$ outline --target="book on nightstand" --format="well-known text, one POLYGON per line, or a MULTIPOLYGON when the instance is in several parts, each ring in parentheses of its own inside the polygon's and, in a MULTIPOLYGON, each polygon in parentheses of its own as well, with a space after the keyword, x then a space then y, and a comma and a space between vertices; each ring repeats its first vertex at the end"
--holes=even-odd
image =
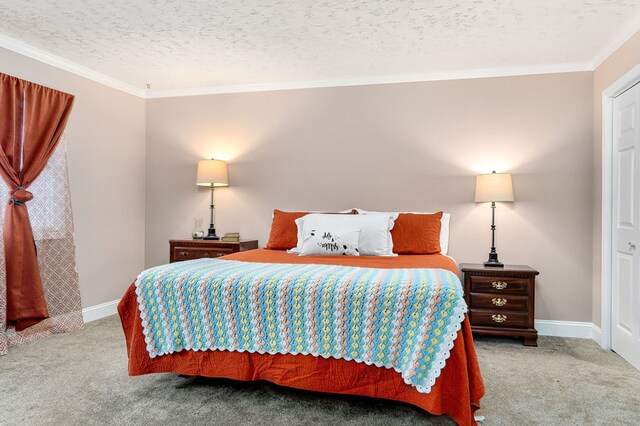
POLYGON ((225 233, 223 237, 221 237, 221 241, 228 242, 238 242, 240 241, 240 237, 239 233, 225 233))

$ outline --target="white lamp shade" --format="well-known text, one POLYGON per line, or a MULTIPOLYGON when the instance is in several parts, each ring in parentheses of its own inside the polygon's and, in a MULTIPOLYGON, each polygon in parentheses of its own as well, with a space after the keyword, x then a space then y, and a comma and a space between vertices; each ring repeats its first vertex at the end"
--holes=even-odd
POLYGON ((514 202, 514 197, 511 174, 503 173, 496 173, 494 172, 490 174, 478 175, 476 181, 475 202, 514 202))
POLYGON ((197 167, 197 177, 196 184, 200 186, 212 186, 217 187, 229 185, 227 167, 227 163, 222 160, 209 159, 205 160, 199 160, 197 167))

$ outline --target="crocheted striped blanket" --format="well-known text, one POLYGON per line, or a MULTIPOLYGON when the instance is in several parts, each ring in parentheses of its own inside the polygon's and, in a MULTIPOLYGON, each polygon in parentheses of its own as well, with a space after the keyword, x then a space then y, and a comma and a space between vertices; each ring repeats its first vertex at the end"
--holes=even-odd
POLYGON ((400 373, 406 383, 415 387, 419 392, 428 393, 445 364, 467 310, 460 282, 455 274, 441 269, 384 269, 330 265, 258 263, 217 259, 203 259, 163 265, 146 270, 138 276, 135 286, 147 349, 151 358, 184 350, 222 350, 276 354, 301 354, 351 360, 393 369, 400 373))

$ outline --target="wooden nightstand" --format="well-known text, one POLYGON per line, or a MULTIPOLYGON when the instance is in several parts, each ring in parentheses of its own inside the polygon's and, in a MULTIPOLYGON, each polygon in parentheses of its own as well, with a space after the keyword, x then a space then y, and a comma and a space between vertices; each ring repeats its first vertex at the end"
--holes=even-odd
POLYGON ((469 308, 469 317, 473 333, 524 338, 524 346, 537 346, 537 331, 534 326, 535 288, 535 277, 540 273, 526 265, 506 265, 502 268, 492 267, 485 267, 481 264, 468 264, 462 263, 460 267, 463 274, 465 300, 469 308))
POLYGON ((258 240, 248 240, 237 242, 225 242, 218 240, 170 240, 170 263, 180 261, 204 258, 215 258, 229 254, 258 248, 258 240))

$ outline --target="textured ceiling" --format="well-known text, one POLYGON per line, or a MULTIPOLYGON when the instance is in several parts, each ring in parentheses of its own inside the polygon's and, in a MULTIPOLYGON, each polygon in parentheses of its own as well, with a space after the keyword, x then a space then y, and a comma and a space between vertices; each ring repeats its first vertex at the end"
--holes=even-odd
POLYGON ((209 0, 34 0, 26 1, 0 0, 0 34, 139 88, 150 84, 153 90, 326 81, 456 72, 469 70, 500 69, 588 66, 635 24, 640 24, 640 0, 426 0, 418 1, 396 0, 256 0, 213 1, 209 0))

